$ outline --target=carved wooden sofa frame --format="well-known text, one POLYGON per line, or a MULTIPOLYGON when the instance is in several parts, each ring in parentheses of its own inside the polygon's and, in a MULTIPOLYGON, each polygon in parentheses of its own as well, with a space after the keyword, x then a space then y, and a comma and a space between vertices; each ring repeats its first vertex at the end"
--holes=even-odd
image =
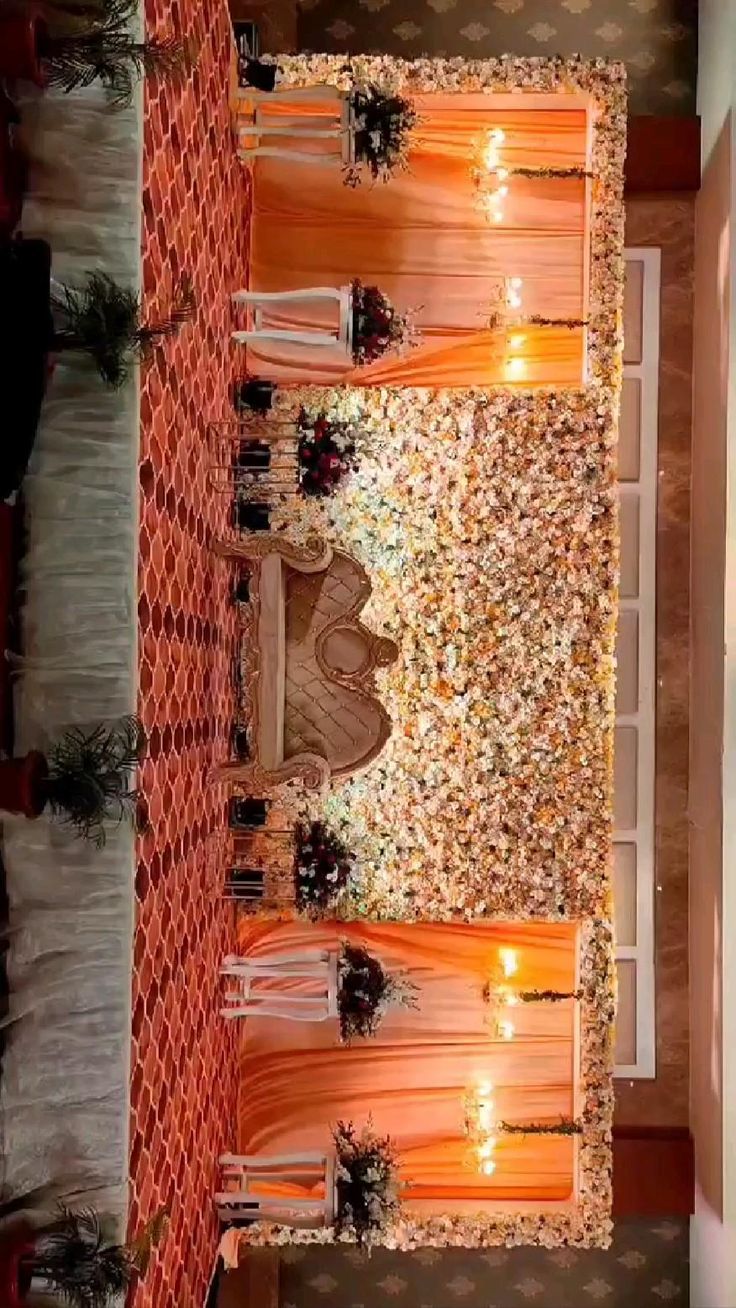
MULTIPOLYGON (((372 591, 369 578, 358 561, 315 536, 301 546, 274 533, 255 533, 237 541, 217 541, 214 547, 219 557, 251 565, 250 596, 253 617, 251 759, 222 763, 216 774, 251 793, 268 792, 296 779, 310 789, 322 789, 331 779, 348 776, 362 770, 379 754, 390 736, 392 724, 375 693, 375 671, 392 663, 398 656, 397 644, 370 631, 358 618, 372 591), (351 704, 355 709, 355 742, 349 758, 332 756, 329 746, 289 752, 285 747, 285 725, 287 714, 287 593, 294 576, 314 577, 316 585, 332 586, 336 594, 344 590, 349 598, 343 609, 331 602, 335 615, 309 636, 320 696, 328 694, 331 686, 340 700, 340 711, 350 726, 351 704)), ((315 704, 317 718, 322 710, 315 704)), ((330 726, 328 710, 324 721, 330 726)))

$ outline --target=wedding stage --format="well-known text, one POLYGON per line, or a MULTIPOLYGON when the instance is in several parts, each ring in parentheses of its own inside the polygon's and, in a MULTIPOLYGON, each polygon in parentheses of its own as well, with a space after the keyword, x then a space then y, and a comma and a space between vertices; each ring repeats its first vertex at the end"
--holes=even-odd
MULTIPOLYGON (((613 977, 611 913, 611 776, 617 528, 615 454, 621 361, 623 103, 618 69, 542 61, 402 63, 392 59, 278 58, 275 89, 234 98, 239 151, 254 180, 250 289, 236 296, 234 340, 245 350, 249 374, 279 383, 268 405, 233 427, 231 497, 262 509, 262 557, 293 541, 303 568, 331 545, 355 558, 371 586, 360 620, 398 649, 370 681, 393 728, 370 766, 337 775, 317 793, 284 794, 276 773, 261 770, 262 724, 279 710, 286 769, 294 721, 300 749, 329 763, 336 701, 323 665, 300 682, 305 639, 320 647, 320 587, 298 585, 300 610, 260 582, 245 610, 246 671, 255 688, 240 701, 252 751, 229 775, 247 793, 274 788, 262 829, 239 829, 226 855, 231 896, 241 904, 238 951, 222 962, 223 1019, 243 1027, 239 1128, 222 1162, 217 1201, 228 1259, 246 1244, 328 1241, 350 1232, 340 1218, 363 1147, 386 1176, 379 1240, 402 1249, 428 1244, 607 1243, 610 1234, 613 977), (382 81, 394 96, 413 96, 408 168, 354 188, 352 165, 362 103, 349 89, 382 81), (358 1024, 360 1041, 345 1048, 345 1003, 370 1006, 382 971, 389 995, 398 975, 414 984, 412 1007, 377 1000, 382 1025, 358 1024), (329 467, 330 478, 304 480, 302 503, 282 491, 291 429, 302 468, 329 467), (276 645, 264 615, 283 602, 286 616, 276 645), (281 841, 296 820, 297 882, 281 841), (373 1133, 360 1144, 337 1123, 363 1127, 370 1113, 373 1133), (273 659, 285 662, 285 687, 274 694, 273 659), (264 450, 260 471, 248 451, 264 450), (298 923, 299 908, 319 921, 298 923)), ((253 547, 233 545, 238 530, 224 532, 223 553, 244 563, 253 547)), ((355 685, 347 653, 338 683, 355 685)), ((342 698, 341 728, 356 729, 342 698)))
MULTIPOLYGON (((61 843, 52 823, 8 824, 9 888, 34 907, 35 886, 21 887, 27 848, 50 877, 61 846, 65 913, 51 926, 72 933, 87 1015, 99 980, 108 1059, 81 1100, 69 1075, 80 1017, 62 987, 50 996, 68 1031, 67 1062, 41 1043, 65 1091, 54 1088, 60 1138, 72 1122, 78 1189, 96 1190, 130 1235, 162 1207, 170 1212, 169 1234, 132 1298, 136 1308, 203 1302, 218 1247, 231 1263, 247 1245, 348 1239, 406 1249, 428 1245, 607 1244, 611 1228, 613 964, 611 804, 618 529, 615 466, 620 378, 625 98, 620 66, 574 60, 422 61, 290 55, 252 71, 274 88, 238 85, 229 16, 215 0, 188 20, 200 54, 183 86, 151 81, 130 120, 120 266, 152 321, 188 274, 197 308, 166 337, 117 399, 105 391, 56 449, 82 367, 62 372, 28 490, 31 512, 54 533, 28 553, 31 642, 17 695, 32 727, 88 719, 131 708, 135 691, 148 749, 139 774, 148 823, 136 838, 124 827, 101 856, 61 843), (51 602, 59 542, 71 550, 91 595, 88 608, 51 602), (67 504, 76 492, 99 533, 103 571, 87 561, 67 504), (74 666, 47 663, 60 611, 74 666), (385 151, 371 113, 392 117, 396 154, 385 151), (52 470, 68 493, 58 504, 46 481, 52 470), (138 186, 142 188, 142 264, 138 266, 138 186), (355 1180, 367 1140, 371 1176, 355 1180), (75 654, 74 622, 89 658, 75 654)), ((53 1184, 31 1149, 18 1175, 53 1184)), ((149 0, 151 28, 172 18, 165 0, 149 0)))

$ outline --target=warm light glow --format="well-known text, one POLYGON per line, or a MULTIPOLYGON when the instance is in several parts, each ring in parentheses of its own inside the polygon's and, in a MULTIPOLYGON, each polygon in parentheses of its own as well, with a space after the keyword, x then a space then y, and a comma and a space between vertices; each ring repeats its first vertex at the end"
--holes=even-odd
POLYGON ((519 349, 525 344, 527 339, 525 335, 517 335, 510 336, 510 345, 512 348, 519 349))
POLYGON ((479 1082, 477 1089, 478 1096, 482 1098, 487 1098, 493 1093, 493 1086, 491 1082, 479 1082))
POLYGON ((479 1159, 487 1159, 491 1157, 498 1141, 496 1137, 490 1137, 483 1141, 477 1150, 479 1159))
POLYGON ((517 276, 510 279, 510 286, 515 289, 520 289, 523 284, 523 279, 517 276))
POLYGON ((520 1002, 518 995, 515 992, 508 990, 504 992, 503 998, 505 1006, 512 1007, 518 1006, 520 1002))
POLYGON ((503 220, 503 216, 501 212, 497 211, 493 216, 495 222, 499 223, 503 220))
POLYGON ((492 140, 500 144, 505 140, 505 133, 501 128, 496 128, 491 131, 490 136, 492 140))
POLYGON ((497 1030, 500 1037, 505 1040, 509 1041, 513 1039, 515 1034, 515 1028, 513 1023, 507 1020, 500 1020, 497 1025, 497 1030))
POLYGON ((488 1130, 492 1124, 492 1104, 488 1102, 481 1102, 478 1106, 478 1123, 481 1129, 488 1130))
POLYGON ((505 977, 515 976, 518 971, 518 954, 516 950, 508 947, 499 949, 499 957, 505 977))
POLYGON ((526 365, 524 360, 520 358, 510 358, 507 363, 506 368, 507 373, 510 378, 518 378, 524 375, 526 369, 526 365))
POLYGON ((486 1175, 493 1175, 496 1169, 496 1164, 491 1160, 487 1160, 482 1163, 481 1168, 482 1173, 486 1175))
POLYGON ((499 166, 496 170, 496 175, 499 180, 505 180, 509 175, 508 169, 499 166))

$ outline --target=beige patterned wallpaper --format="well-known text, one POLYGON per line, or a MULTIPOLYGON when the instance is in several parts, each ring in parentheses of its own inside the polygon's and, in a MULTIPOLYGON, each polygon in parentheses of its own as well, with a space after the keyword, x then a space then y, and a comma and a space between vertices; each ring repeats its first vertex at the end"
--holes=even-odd
POLYGON ((486 1251, 423 1250, 414 1255, 376 1251, 367 1262, 351 1250, 285 1250, 280 1279, 280 1308, 598 1308, 685 1308, 688 1298, 688 1224, 663 1220, 650 1223, 623 1223, 618 1225, 610 1252, 563 1249, 552 1251, 528 1248, 486 1251))
POLYGON ((302 50, 393 53, 413 57, 421 54, 484 57, 507 52, 515 55, 580 53, 587 56, 606 56, 624 59, 629 69, 631 113, 665 115, 694 113, 697 48, 697 0, 299 0, 298 43, 302 50))

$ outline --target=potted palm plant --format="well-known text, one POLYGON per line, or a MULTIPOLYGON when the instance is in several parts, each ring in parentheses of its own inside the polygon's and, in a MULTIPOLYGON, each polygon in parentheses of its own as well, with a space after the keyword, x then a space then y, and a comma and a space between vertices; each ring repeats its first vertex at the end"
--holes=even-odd
POLYGON ((105 823, 111 821, 118 824, 127 816, 137 818, 140 796, 134 785, 134 772, 144 754, 145 737, 141 723, 135 716, 127 716, 110 725, 102 724, 87 732, 75 727, 67 731, 46 755, 33 750, 23 758, 0 761, 0 809, 34 819, 47 809, 78 836, 90 840, 100 849, 106 839, 105 823))
POLYGON ((55 284, 51 300, 58 322, 52 338, 52 349, 58 352, 73 351, 85 353, 93 359, 103 380, 114 389, 120 387, 127 378, 131 361, 147 357, 156 343, 178 333, 182 325, 193 318, 196 306, 192 285, 188 276, 182 279, 169 314, 155 322, 143 322, 141 305, 138 294, 119 285, 105 273, 89 273, 84 287, 78 288, 55 284))
POLYGON ((4 1308, 20 1308, 36 1290, 50 1293, 69 1308, 107 1308, 129 1289, 136 1278, 145 1276, 154 1247, 160 1242, 166 1228, 167 1214, 164 1209, 154 1216, 137 1239, 130 1244, 114 1244, 105 1239, 99 1215, 91 1208, 74 1211, 61 1207, 58 1220, 41 1233, 32 1233, 26 1229, 6 1239, 0 1253, 0 1295, 4 1308))
POLYGON ((190 48, 175 36, 136 38, 130 24, 137 21, 138 0, 99 0, 99 2, 61 7, 54 13, 47 7, 4 11, 0 17, 0 75, 57 87, 66 93, 88 86, 98 79, 102 82, 113 104, 120 108, 130 103, 136 81, 143 75, 180 76, 191 68, 193 61, 190 48))

